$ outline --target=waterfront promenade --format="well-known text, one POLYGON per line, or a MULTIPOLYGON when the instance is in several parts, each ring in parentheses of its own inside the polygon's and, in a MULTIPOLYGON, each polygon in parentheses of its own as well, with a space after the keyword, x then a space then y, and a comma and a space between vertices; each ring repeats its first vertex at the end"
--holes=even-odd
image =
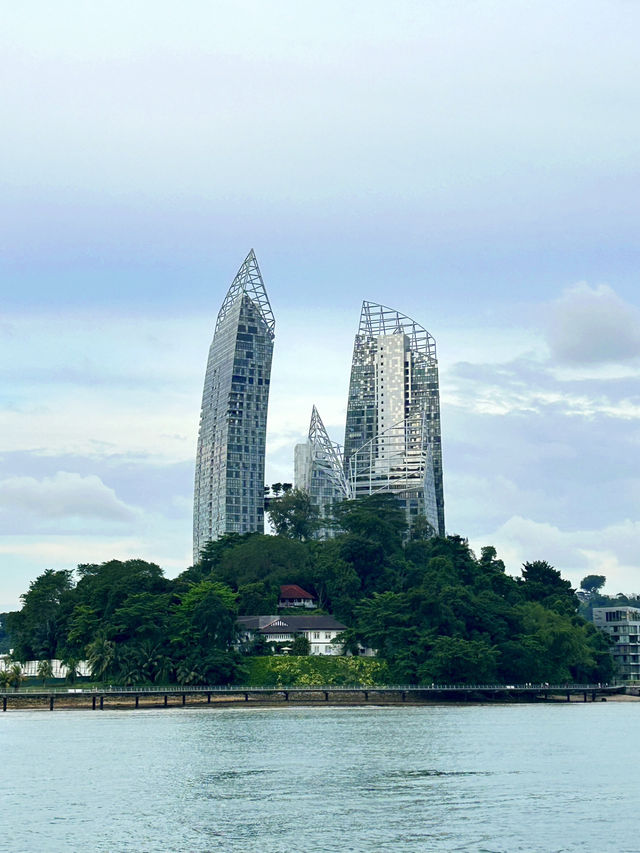
POLYGON ((625 692, 625 685, 581 684, 526 684, 512 685, 481 684, 477 685, 392 685, 370 686, 355 685, 339 686, 297 686, 259 687, 237 686, 110 686, 106 688, 61 688, 0 692, 3 713, 10 709, 23 709, 69 707, 103 710, 107 707, 163 707, 228 702, 267 704, 294 702, 305 703, 353 703, 382 702, 386 704, 399 703, 510 701, 536 702, 562 699, 568 702, 605 700, 608 696, 625 692))

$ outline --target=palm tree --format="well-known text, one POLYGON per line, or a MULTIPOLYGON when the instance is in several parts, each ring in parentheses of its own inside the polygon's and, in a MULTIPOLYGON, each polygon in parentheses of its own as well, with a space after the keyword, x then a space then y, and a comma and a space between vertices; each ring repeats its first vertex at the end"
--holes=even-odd
POLYGON ((118 676, 122 681, 122 683, 128 686, 140 683, 145 680, 144 674, 142 670, 137 656, 134 649, 126 647, 125 646, 118 656, 118 676))
POLYGON ((43 687, 45 686, 47 679, 53 678, 53 670, 52 665, 50 660, 39 660, 37 668, 37 675, 42 679, 43 687))
POLYGON ((176 670, 177 679, 180 684, 184 685, 196 683, 205 683, 204 674, 201 667, 193 658, 186 658, 179 663, 176 670))
POLYGON ((9 672, 10 679, 9 682, 14 688, 15 692, 19 689, 20 685, 26 678, 21 667, 20 663, 16 662, 10 667, 9 672))
POLYGON ((165 653, 161 643, 149 639, 142 642, 134 648, 133 654, 143 676, 149 681, 166 681, 173 667, 172 661, 165 653))
POLYGON ((76 680, 79 675, 79 663, 78 659, 70 655, 64 658, 60 664, 66 668, 66 681, 71 684, 75 683, 76 680))
POLYGON ((86 650, 87 660, 89 664, 93 678, 102 681, 112 668, 115 661, 116 653, 116 643, 107 639, 105 634, 98 634, 91 643, 87 645, 86 650))
POLYGON ((0 689, 5 692, 11 685, 11 675, 9 669, 0 669, 0 689))

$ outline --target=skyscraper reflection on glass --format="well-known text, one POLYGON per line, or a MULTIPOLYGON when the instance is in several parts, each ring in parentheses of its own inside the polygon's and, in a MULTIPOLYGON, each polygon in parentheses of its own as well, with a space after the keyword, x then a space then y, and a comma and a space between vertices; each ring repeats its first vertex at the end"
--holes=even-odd
POLYGON ((345 471, 354 497, 381 492, 392 492, 403 502, 410 523, 416 516, 425 516, 438 535, 445 534, 438 371, 435 340, 422 326, 394 309, 365 301, 362 307, 359 329, 354 345, 348 402, 344 451, 345 471))
POLYGON ((244 533, 264 530, 264 466, 267 414, 275 321, 253 250, 251 250, 234 279, 219 312, 206 368, 197 451, 194 494, 193 547, 194 561, 198 560, 204 544, 228 532, 244 533))

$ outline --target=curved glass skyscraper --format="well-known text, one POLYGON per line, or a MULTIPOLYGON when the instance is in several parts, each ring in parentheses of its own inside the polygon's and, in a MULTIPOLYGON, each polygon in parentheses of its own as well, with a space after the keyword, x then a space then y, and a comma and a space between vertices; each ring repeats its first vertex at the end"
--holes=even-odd
POLYGON ((275 321, 253 250, 251 250, 234 279, 219 312, 209 353, 204 385, 197 451, 194 496, 193 545, 194 561, 198 560, 204 544, 228 532, 244 533, 264 530, 264 466, 267 414, 275 321))
POLYGON ((345 471, 354 497, 381 492, 393 492, 404 503, 409 522, 418 515, 425 516, 438 535, 445 535, 438 371, 435 340, 422 326, 394 309, 365 301, 362 307, 359 329, 354 345, 348 402, 344 451, 345 471))
MULTIPOLYGON (((311 501, 318 509, 320 519, 331 517, 333 504, 351 497, 350 485, 345 475, 342 448, 330 439, 315 405, 313 405, 307 443, 295 445, 294 454, 294 483, 296 488, 304 490, 310 495, 311 501)), ((319 538, 329 538, 336 532, 329 526, 321 526, 315 535, 319 538)))

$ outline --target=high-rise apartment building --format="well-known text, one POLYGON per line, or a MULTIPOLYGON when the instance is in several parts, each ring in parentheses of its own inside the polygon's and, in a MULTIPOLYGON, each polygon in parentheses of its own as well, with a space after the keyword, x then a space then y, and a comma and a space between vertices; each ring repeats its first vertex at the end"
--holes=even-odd
POLYGON ((362 308, 359 328, 354 345, 348 401, 344 451, 345 472, 354 497, 390 491, 404 504, 409 522, 418 515, 425 516, 439 536, 445 534, 438 371, 435 340, 422 326, 393 309, 365 301, 362 308))
MULTIPOLYGON (((294 484, 296 488, 306 491, 309 495, 312 503, 318 508, 320 519, 330 517, 332 505, 352 496, 348 480, 345 475, 342 448, 330 440, 317 409, 313 406, 307 442, 295 446, 294 465, 294 484)), ((328 526, 321 526, 316 535, 320 538, 330 537, 334 530, 328 526)))
POLYGON ((264 466, 267 414, 275 321, 253 250, 251 250, 234 279, 219 312, 206 368, 197 451, 194 496, 193 543, 194 562, 198 560, 204 544, 228 532, 244 533, 264 530, 264 466))
POLYGON ((634 607, 621 605, 614 607, 592 607, 592 622, 599 628, 610 635, 613 642, 610 651, 616 665, 617 673, 622 679, 636 681, 640 680, 640 610, 634 607))

